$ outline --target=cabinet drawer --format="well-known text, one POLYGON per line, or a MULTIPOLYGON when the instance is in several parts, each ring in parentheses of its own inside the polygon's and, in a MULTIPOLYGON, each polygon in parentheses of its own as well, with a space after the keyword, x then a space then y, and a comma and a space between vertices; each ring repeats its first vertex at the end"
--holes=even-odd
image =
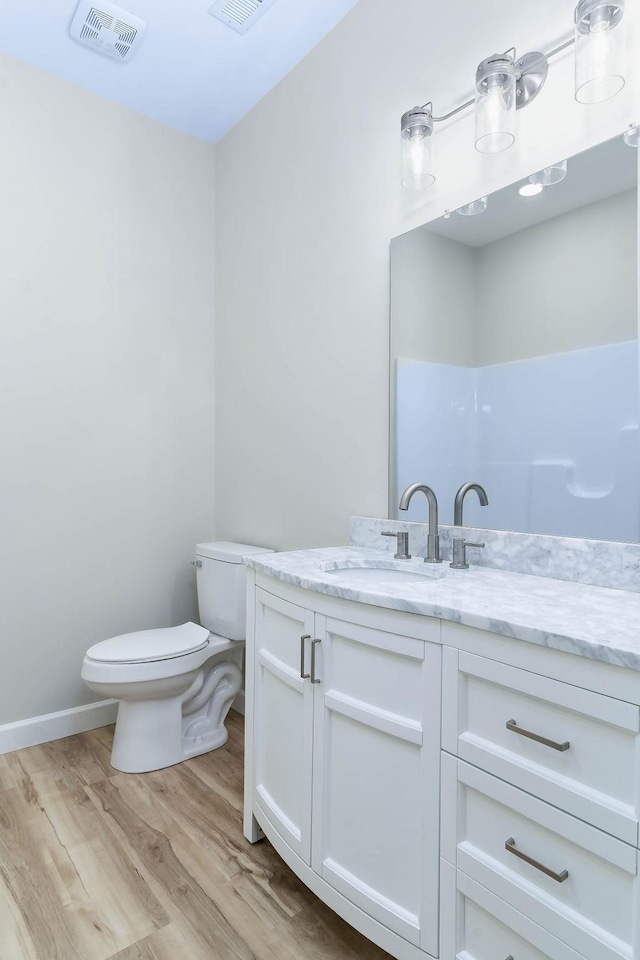
POLYGON ((637 873, 638 850, 465 763, 443 755, 443 796, 449 799, 443 806, 443 856, 471 878, 587 958, 606 960, 640 957, 638 950, 640 900, 637 873))
POLYGON ((450 888, 449 896, 455 897, 455 902, 443 916, 442 955, 460 960, 504 960, 509 957, 519 960, 584 960, 578 953, 463 873, 443 861, 442 866, 443 880, 450 888))
POLYGON ((634 705, 464 652, 448 649, 444 662, 444 683, 443 748, 631 844, 638 845, 638 796, 640 781, 640 709, 634 705))

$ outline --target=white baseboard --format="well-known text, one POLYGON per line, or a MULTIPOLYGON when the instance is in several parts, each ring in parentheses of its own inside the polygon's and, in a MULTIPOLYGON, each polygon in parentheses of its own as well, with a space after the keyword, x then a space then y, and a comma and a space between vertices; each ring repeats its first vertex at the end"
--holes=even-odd
POLYGON ((242 715, 245 715, 245 691, 241 690, 236 696, 232 704, 231 708, 242 715))
POLYGON ((114 723, 116 719, 118 704, 118 700, 103 700, 98 702, 16 722, 0 726, 0 755, 20 749, 59 739, 114 723))
MULTIPOLYGON (((8 753, 19 749, 44 743, 112 724, 116 721, 118 700, 103 700, 98 702, 16 722, 0 725, 0 754, 8 753)), ((232 708, 241 714, 245 715, 245 693, 242 689, 233 701, 232 708)))

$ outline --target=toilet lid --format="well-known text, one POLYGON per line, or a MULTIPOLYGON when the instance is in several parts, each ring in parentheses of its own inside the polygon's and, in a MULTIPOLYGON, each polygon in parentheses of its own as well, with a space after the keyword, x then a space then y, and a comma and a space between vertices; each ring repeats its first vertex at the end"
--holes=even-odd
POLYGON ((152 662, 182 656, 199 650, 206 646, 210 634, 207 629, 192 622, 188 622, 177 627, 146 630, 118 636, 99 642, 87 651, 87 657, 98 662, 125 663, 152 662))

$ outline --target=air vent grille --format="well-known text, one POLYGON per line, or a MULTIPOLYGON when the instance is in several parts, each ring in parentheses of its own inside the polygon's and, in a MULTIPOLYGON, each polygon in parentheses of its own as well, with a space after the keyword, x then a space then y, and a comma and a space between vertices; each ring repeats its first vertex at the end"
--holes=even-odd
POLYGON ((210 14, 237 32, 244 35, 276 0, 216 0, 209 9, 210 14))
POLYGON ((105 0, 81 0, 70 26, 70 36, 79 43, 99 53, 121 62, 127 62, 135 53, 142 39, 146 26, 145 22, 124 10, 105 0))

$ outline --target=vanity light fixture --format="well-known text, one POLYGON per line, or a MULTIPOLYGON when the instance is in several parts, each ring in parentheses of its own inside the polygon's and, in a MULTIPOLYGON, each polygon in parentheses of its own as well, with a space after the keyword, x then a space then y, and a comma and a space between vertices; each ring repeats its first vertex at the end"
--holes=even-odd
POLYGON ((640 147, 640 127, 635 124, 630 124, 623 136, 624 143, 629 146, 637 148, 640 147))
MULTIPOLYGON (((550 59, 575 43, 575 97, 578 102, 590 104, 597 103, 616 95, 624 87, 624 31, 621 27, 626 0, 579 0, 574 12, 575 29, 573 37, 545 53, 531 52, 517 59, 515 48, 487 58, 477 66, 474 97, 442 116, 434 116, 432 102, 414 108, 403 115, 401 124, 402 146, 402 185, 410 189, 424 189, 436 181, 432 155, 435 123, 444 122, 473 105, 476 112, 475 146, 480 153, 497 153, 509 148, 515 141, 516 111, 532 102, 544 86, 550 59)), ((543 186, 560 181, 561 177, 546 184, 540 180, 543 186)), ((552 172, 562 165, 553 165, 552 172)))
POLYGON ((475 116, 475 148, 482 153, 497 153, 508 149, 515 141, 516 107, 516 82, 517 78, 514 55, 516 50, 500 55, 495 55, 482 61, 477 68, 476 77, 475 116))
POLYGON ((529 181, 521 186, 518 190, 518 192, 521 196, 528 197, 532 197, 538 195, 543 192, 544 188, 542 184, 529 181))
POLYGON ((625 31, 617 29, 624 14, 625 0, 580 0, 575 11, 575 39, 576 45, 575 68, 575 97, 578 102, 589 104, 605 101, 619 93, 625 83, 623 71, 625 31))
POLYGON ((408 189, 425 189, 435 182, 432 157, 433 127, 432 104, 430 103, 422 107, 416 107, 403 115, 401 124, 402 146, 402 185, 408 189))
POLYGON ((475 216, 484 213, 488 205, 488 197, 485 196, 476 200, 457 209, 456 212, 462 216, 475 216))

